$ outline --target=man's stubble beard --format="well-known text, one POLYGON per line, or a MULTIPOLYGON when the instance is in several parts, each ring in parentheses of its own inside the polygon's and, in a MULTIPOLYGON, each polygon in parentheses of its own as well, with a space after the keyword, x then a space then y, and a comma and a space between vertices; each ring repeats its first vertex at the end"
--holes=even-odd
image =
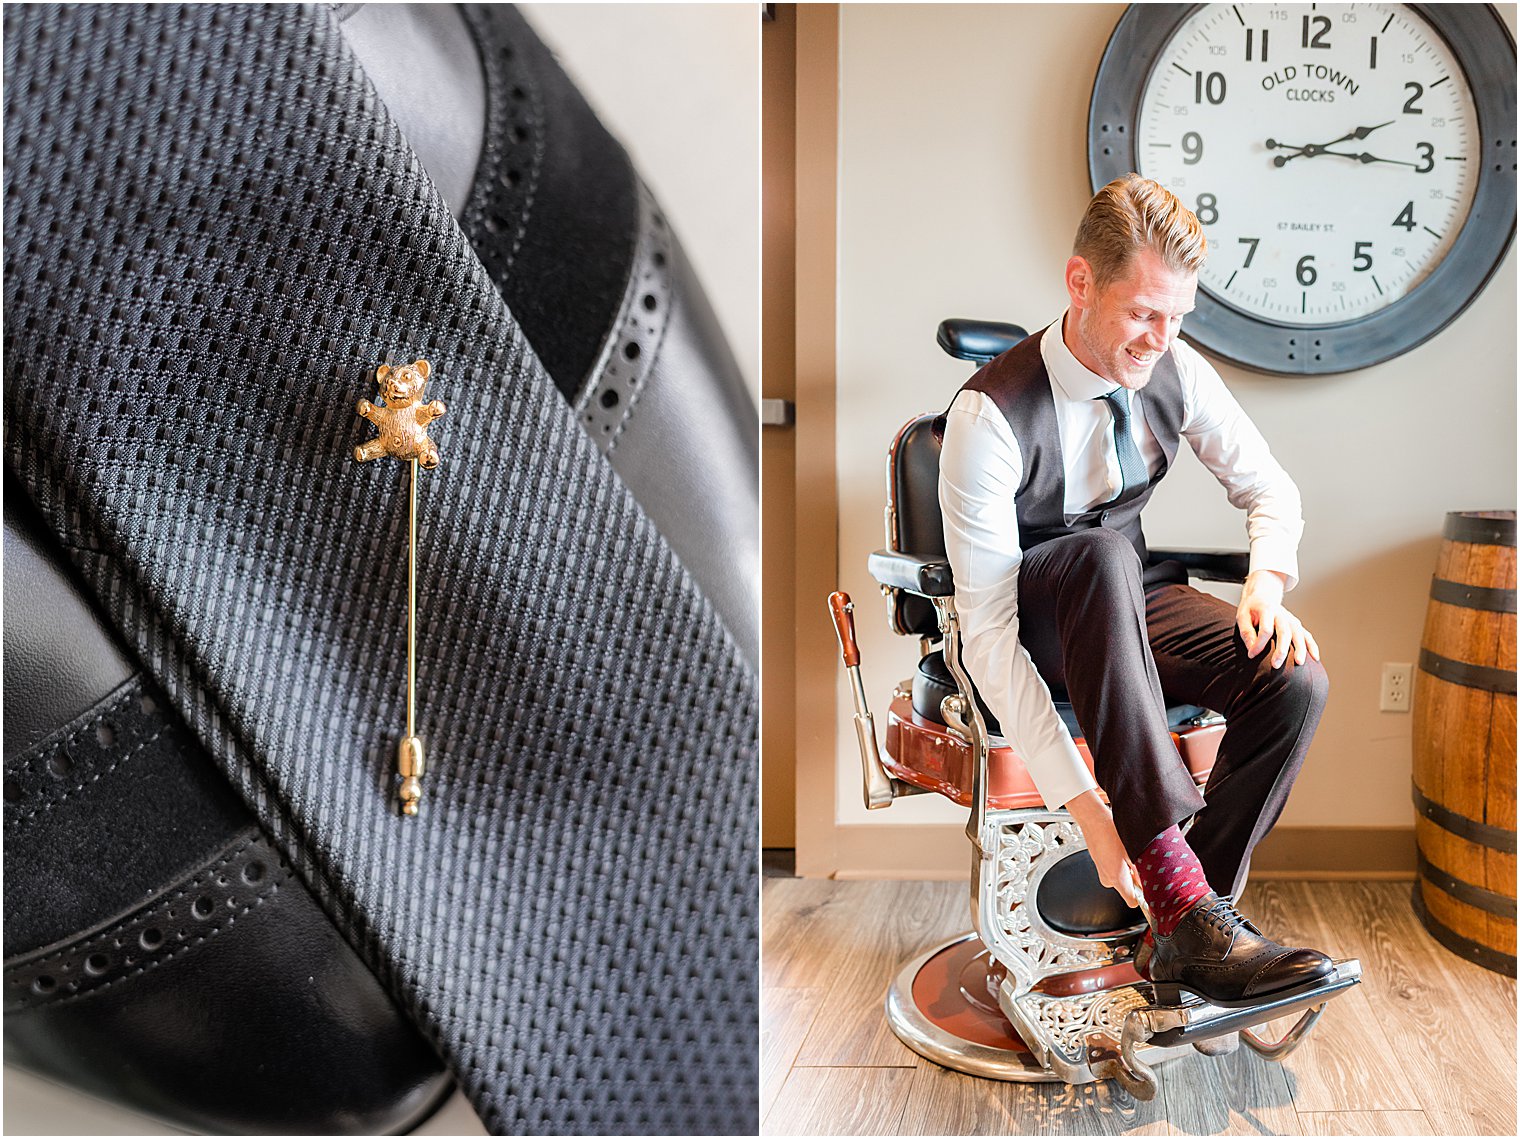
POLYGON ((1161 354, 1156 354, 1151 363, 1140 375, 1139 383, 1134 382, 1137 366, 1122 343, 1107 351, 1096 341, 1092 333, 1091 323, 1097 322, 1091 307, 1078 312, 1077 325, 1078 338, 1093 359, 1103 370, 1098 373, 1101 378, 1132 391, 1142 390, 1150 381, 1161 354))

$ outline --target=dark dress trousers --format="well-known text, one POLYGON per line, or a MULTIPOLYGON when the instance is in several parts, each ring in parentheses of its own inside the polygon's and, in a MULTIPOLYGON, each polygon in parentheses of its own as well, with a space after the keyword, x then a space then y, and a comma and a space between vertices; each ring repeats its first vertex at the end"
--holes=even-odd
MULTIPOLYGON (((14 720, 7 659, 6 820, 7 1057, 57 1074, 81 1017, 113 1015, 94 1087, 192 1127, 311 1130, 410 1126, 423 1099, 387 1116, 279 1117, 281 1100, 321 1095, 326 1072, 364 1063, 391 1001, 418 1038, 380 1056, 370 1080, 423 1088, 435 1052, 495 1133, 753 1132, 756 1126, 756 683, 742 587, 723 584, 723 559, 692 544, 710 501, 672 502, 639 478, 635 396, 665 408, 661 431, 684 413, 659 374, 679 367, 664 347, 712 337, 700 295, 665 322, 662 311, 686 287, 678 248, 621 154, 517 15, 487 6, 465 13, 484 71, 488 117, 478 174, 457 220, 324 6, 11 6, 5 11, 4 420, 9 611, 12 504, 78 594, 78 626, 120 646, 94 679, 110 696, 62 726, 14 720), (402 464, 353 462, 377 364, 430 360, 442 465, 420 478, 417 718, 430 760, 420 817, 396 815, 394 762, 404 711, 407 494, 402 464), (176 1032, 242 1051, 228 1084, 268 1114, 219 1118, 216 1087, 143 1091, 145 1073, 176 1032), (260 1052, 277 1030, 293 1040, 337 1005, 351 1011, 352 1046, 308 1057, 286 1085, 260 1087, 283 1058, 260 1052), (197 971, 210 1007, 184 1000, 178 1020, 130 994, 197 971), (250 974, 232 953, 283 914, 283 945, 250 974), (169 892, 175 852, 227 844, 169 892), (257 1004, 266 985, 292 996, 287 1009, 257 1004), (297 923, 284 899, 307 898, 297 923)), ((57 682, 35 684, 34 711, 62 697, 57 682)), ((50 674, 78 679, 77 660, 50 674)))
POLYGON ((1164 829, 1197 814, 1188 836, 1217 892, 1234 895, 1243 885, 1252 850, 1279 817, 1324 707, 1329 683, 1319 662, 1270 668, 1270 650, 1251 660, 1237 631, 1235 607, 1191 588, 1177 563, 1149 564, 1140 513, 1177 456, 1185 408, 1180 378, 1170 351, 1160 358, 1144 391, 1145 414, 1164 457, 1148 481, 1115 501, 1075 515, 1065 512, 1065 469, 1054 403, 1037 333, 980 369, 963 388, 986 394, 1007 419, 1023 459, 1024 473, 1016 498, 1022 560, 1018 569, 1019 637, 1048 686, 1067 692, 1093 755, 1096 779, 1109 798, 1119 836, 1133 859, 1164 829), (1197 704, 1223 713, 1229 722, 1213 773, 1201 797, 1168 732, 1164 710, 1168 704, 1197 704))

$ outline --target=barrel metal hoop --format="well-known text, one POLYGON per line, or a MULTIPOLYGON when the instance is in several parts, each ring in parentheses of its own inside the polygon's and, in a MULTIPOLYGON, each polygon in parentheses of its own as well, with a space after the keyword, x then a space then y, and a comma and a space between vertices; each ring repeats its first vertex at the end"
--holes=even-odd
POLYGON ((1516 522, 1514 518, 1494 518, 1454 512, 1446 515, 1443 531, 1443 537, 1450 540, 1483 545, 1500 545, 1512 547, 1516 546, 1516 522))
POLYGON ((1419 655, 1419 666, 1422 671, 1445 681, 1465 687, 1501 694, 1516 695, 1516 671, 1472 664, 1444 657, 1422 648, 1419 655))
POLYGON ((1417 880, 1413 886, 1412 901, 1415 914, 1430 934, 1441 944, 1454 953, 1492 971, 1515 977, 1517 970, 1516 957, 1496 950, 1458 934, 1430 915, 1423 902, 1421 883, 1417 880))
POLYGON ((1429 598, 1442 603, 1469 609, 1501 613, 1516 613, 1516 591, 1512 589, 1482 587, 1435 577, 1432 581, 1429 598))
POLYGON ((1497 827, 1467 817, 1431 800, 1424 795, 1418 785, 1411 781, 1413 803, 1421 815, 1448 832, 1501 853, 1516 853, 1516 830, 1497 827))
POLYGON ((1425 856, 1423 851, 1417 850, 1417 867, 1419 875, 1450 896, 1469 905, 1503 917, 1514 919, 1517 913, 1516 899, 1469 883, 1432 864, 1425 856))

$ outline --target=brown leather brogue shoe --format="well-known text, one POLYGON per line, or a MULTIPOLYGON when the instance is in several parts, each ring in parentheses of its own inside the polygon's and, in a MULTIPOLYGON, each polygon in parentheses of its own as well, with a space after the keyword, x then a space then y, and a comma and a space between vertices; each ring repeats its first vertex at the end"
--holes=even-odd
POLYGON ((1264 997, 1312 985, 1333 973, 1333 964, 1326 955, 1311 949, 1284 947, 1270 940, 1236 910, 1229 900, 1211 892, 1187 911, 1170 936, 1155 935, 1151 951, 1145 955, 1144 971, 1155 984, 1175 983, 1215 1003, 1231 1007, 1251 1004, 1264 997))

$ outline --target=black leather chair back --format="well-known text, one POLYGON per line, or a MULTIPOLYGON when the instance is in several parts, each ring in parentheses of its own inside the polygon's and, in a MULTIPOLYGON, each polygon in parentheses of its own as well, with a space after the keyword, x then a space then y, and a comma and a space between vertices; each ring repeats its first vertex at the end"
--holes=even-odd
MULTIPOLYGON (((896 436, 888 455, 888 541, 890 548, 922 557, 943 558, 945 552, 942 521, 938 495, 938 482, 941 445, 932 428, 936 415, 925 414, 908 421, 896 436)), ((905 635, 938 637, 938 624, 933 605, 925 599, 895 590, 890 602, 890 621, 895 632, 905 635)))
MULTIPOLYGON (((926 413, 911 420, 900 430, 889 451, 887 543, 892 550, 926 558, 942 559, 945 553, 942 518, 938 498, 938 483, 941 442, 933 426, 938 416, 926 413)), ((1029 333, 1020 325, 952 317, 940 323, 936 340, 949 356, 982 365, 1023 340, 1029 333)), ((893 630, 903 635, 938 637, 940 631, 933 605, 924 598, 893 590, 890 601, 890 619, 893 630)))

